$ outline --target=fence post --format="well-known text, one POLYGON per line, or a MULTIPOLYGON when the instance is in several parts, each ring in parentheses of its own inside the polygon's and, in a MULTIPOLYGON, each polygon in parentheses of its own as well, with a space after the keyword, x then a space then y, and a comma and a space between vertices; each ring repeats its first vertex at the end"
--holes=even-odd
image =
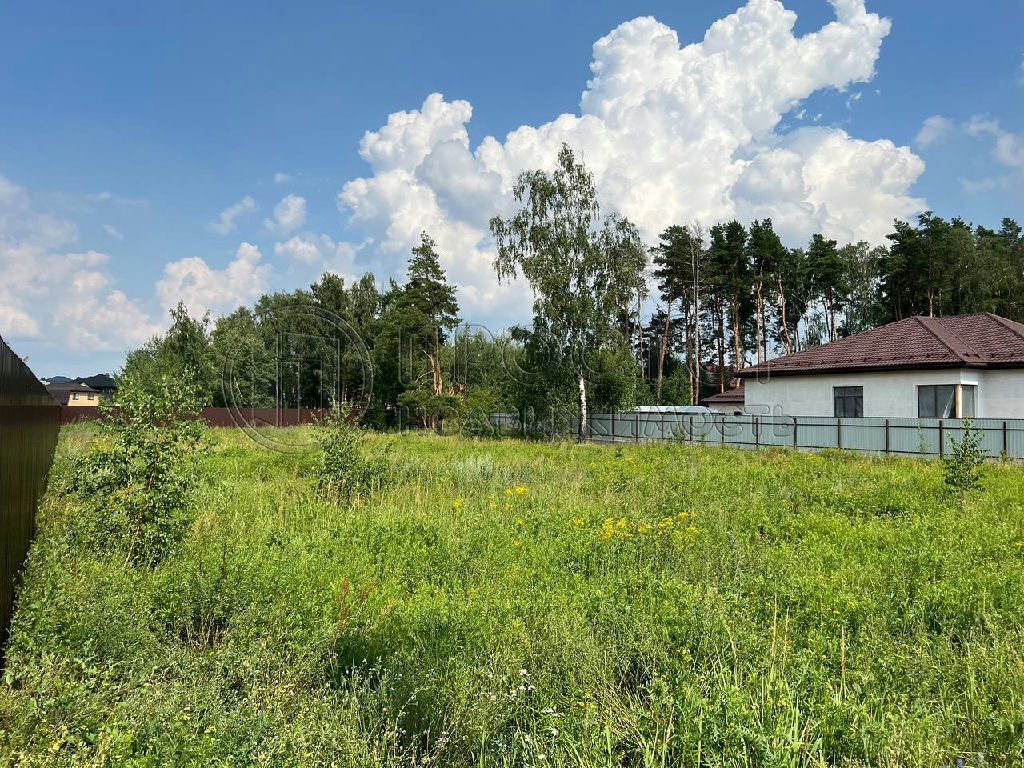
POLYGON ((793 445, 794 449, 799 447, 798 442, 798 420, 794 416, 793 445))
POLYGON ((637 410, 635 416, 635 427, 634 431, 635 435, 635 442, 639 444, 640 438, 640 412, 641 411, 637 410))
POLYGON ((1008 447, 1008 435, 1007 422, 1004 420, 1002 424, 1002 432, 1003 454, 1008 457, 1009 456, 1008 447))
POLYGON ((725 434, 727 418, 727 414, 722 414, 722 427, 720 433, 720 444, 723 445, 725 444, 725 434))
POLYGON ((890 452, 890 420, 886 418, 885 423, 885 452, 887 456, 890 452))
POLYGON ((840 451, 843 447, 842 442, 842 423, 840 418, 837 418, 837 446, 840 451))
POLYGON ((755 439, 755 447, 759 447, 760 417, 755 415, 751 418, 753 418, 753 428, 755 439))
POLYGON ((944 453, 944 428, 943 421, 944 420, 940 419, 938 424, 939 442, 939 458, 943 457, 944 453))
POLYGON ((611 442, 615 442, 616 438, 615 425, 615 413, 617 409, 613 407, 611 411, 610 420, 611 418, 611 442))

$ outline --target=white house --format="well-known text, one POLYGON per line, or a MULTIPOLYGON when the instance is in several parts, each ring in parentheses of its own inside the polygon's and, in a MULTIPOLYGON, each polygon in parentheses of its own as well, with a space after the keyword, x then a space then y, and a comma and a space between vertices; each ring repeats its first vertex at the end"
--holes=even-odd
POLYGON ((947 317, 912 317, 821 346, 779 358, 737 372, 744 381, 744 410, 749 413, 780 414, 792 416, 927 418, 1024 418, 1024 325, 990 313, 947 317))
POLYGON ((745 389, 741 382, 739 386, 729 389, 724 392, 705 398, 702 402, 708 408, 716 412, 731 415, 737 414, 743 412, 745 401, 745 389))

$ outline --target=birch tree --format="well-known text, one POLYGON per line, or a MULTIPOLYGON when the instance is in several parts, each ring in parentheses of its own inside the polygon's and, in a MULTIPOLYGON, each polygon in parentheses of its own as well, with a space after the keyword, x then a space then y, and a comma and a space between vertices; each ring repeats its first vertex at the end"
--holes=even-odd
POLYGON ((646 256, 635 226, 625 218, 614 214, 602 220, 593 177, 568 146, 563 143, 553 173, 537 170, 521 173, 512 190, 519 209, 509 220, 496 216, 489 223, 498 251, 494 266, 500 281, 513 279, 520 274, 527 279, 533 292, 534 329, 543 329, 577 384, 579 417, 578 438, 584 439, 587 416, 586 357, 612 342, 619 308, 630 305, 635 291, 642 285, 646 256))

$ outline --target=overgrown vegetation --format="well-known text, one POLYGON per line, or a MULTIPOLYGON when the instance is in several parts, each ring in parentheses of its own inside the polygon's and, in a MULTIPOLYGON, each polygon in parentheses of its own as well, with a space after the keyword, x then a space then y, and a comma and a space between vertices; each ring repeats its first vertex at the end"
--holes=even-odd
POLYGON ((321 450, 316 461, 316 484, 319 491, 326 497, 347 505, 360 495, 371 491, 380 484, 387 470, 387 457, 382 452, 370 453, 367 447, 368 433, 352 421, 351 416, 337 408, 331 411, 318 429, 321 450))
POLYGON ((982 447, 983 432, 972 424, 970 420, 964 420, 961 438, 952 440, 942 459, 944 481, 952 493, 961 494, 977 489, 981 482, 985 461, 985 454, 982 447))
POLYGON ((196 483, 194 460, 204 425, 197 420, 201 400, 189 376, 185 381, 163 377, 157 383, 144 385, 131 375, 120 381, 117 407, 105 401, 101 404, 103 419, 90 451, 71 469, 67 478, 82 506, 71 530, 87 548, 124 558, 131 563, 153 564, 167 555, 180 541, 189 526, 188 504, 196 483))
MULTIPOLYGON (((178 545, 146 567, 98 551, 73 535, 94 502, 51 483, 14 624, 0 703, 0 761, 11 765, 572 766, 650 765, 939 766, 983 752, 987 765, 1019 765, 1024 757, 1024 503, 1021 467, 992 464, 983 487, 961 499, 946 494, 941 463, 672 445, 618 447, 369 435, 362 439, 367 456, 392 445, 386 483, 347 506, 317 491, 316 457, 264 452, 238 431, 211 430, 191 472, 197 480, 190 524, 178 545)), ((55 478, 85 461, 96 434, 77 425, 63 432, 55 478)))

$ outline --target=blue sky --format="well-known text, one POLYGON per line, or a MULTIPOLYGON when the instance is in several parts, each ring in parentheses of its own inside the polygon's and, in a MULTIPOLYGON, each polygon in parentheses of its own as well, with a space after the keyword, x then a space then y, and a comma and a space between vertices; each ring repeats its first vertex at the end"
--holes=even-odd
POLYGON ((522 286, 497 289, 490 277, 486 217, 507 205, 507 184, 522 167, 546 165, 561 139, 576 144, 595 170, 605 201, 636 219, 648 237, 669 221, 772 214, 792 245, 819 228, 841 239, 879 239, 888 221, 922 207, 995 227, 1004 215, 1024 220, 1024 6, 1017 0, 963 4, 879 0, 786 0, 796 24, 771 0, 741 2, 448 4, 252 3, 20 3, 0 9, 0 332, 40 375, 87 374, 118 367, 125 351, 165 325, 166 305, 183 297, 194 311, 223 312, 265 290, 304 287, 326 267, 350 276, 372 268, 382 278, 399 273, 412 237, 426 227, 438 238, 469 319, 496 327, 525 318, 522 286), (721 19, 714 41, 685 52, 721 19), (796 45, 831 23, 834 37, 796 45), (359 153, 367 130, 377 137, 359 153), (238 215, 218 218, 234 205, 238 215))

